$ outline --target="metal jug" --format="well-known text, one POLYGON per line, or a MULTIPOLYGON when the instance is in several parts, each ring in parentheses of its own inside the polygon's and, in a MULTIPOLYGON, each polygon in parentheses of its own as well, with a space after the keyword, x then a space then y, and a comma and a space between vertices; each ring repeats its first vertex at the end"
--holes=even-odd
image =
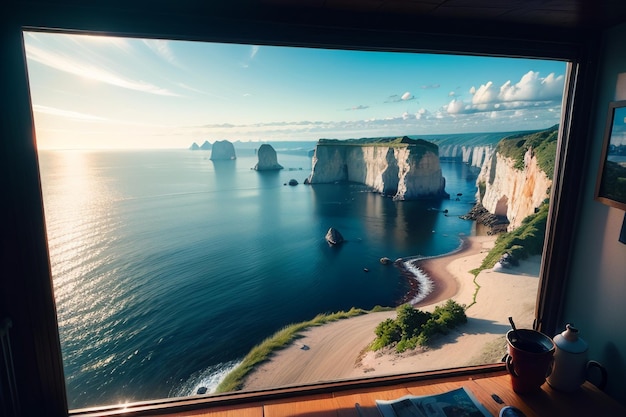
POLYGON ((556 346, 556 350, 554 356, 554 364, 552 372, 547 379, 548 384, 558 390, 566 392, 572 392, 578 389, 585 381, 591 368, 597 368, 601 374, 601 380, 597 387, 602 389, 606 385, 607 377, 606 369, 597 361, 587 360, 588 345, 583 339, 578 336, 578 329, 570 324, 566 324, 566 330, 561 333, 556 335, 553 339, 556 346))

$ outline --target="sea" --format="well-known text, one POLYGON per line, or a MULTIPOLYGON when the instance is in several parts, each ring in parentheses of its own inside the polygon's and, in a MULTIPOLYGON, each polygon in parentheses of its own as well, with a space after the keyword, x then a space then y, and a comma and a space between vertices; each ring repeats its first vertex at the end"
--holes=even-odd
POLYGON ((407 279, 394 265, 382 265, 380 259, 441 255, 458 249, 462 237, 472 233, 473 222, 459 219, 475 204, 476 173, 463 163, 441 162, 450 199, 396 202, 357 184, 303 185, 311 170, 313 143, 293 143, 288 146, 274 146, 283 171, 259 172, 252 169, 258 160, 253 147, 236 148, 236 160, 210 161, 210 151, 173 150, 41 150, 39 156, 45 217, 69 407, 73 409, 193 395, 203 386, 211 393, 226 374, 238 364, 250 349, 288 324, 309 320, 321 313, 378 306, 397 306, 409 289, 407 279), (323 237, 332 226, 347 240, 342 246, 330 247, 323 237), (300 184, 287 185, 292 178, 300 184))

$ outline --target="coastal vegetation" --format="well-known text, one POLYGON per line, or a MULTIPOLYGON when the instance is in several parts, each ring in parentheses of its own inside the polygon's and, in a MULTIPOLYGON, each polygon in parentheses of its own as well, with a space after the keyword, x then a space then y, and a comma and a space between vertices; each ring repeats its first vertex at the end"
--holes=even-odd
POLYGON ((558 124, 548 129, 538 132, 528 134, 524 133, 510 136, 501 140, 496 147, 496 152, 513 160, 515 168, 519 170, 524 169, 524 156, 528 150, 532 148, 533 152, 537 159, 539 166, 549 179, 553 177, 558 133, 558 124))
POLYGON ((542 254, 547 219, 549 208, 548 199, 538 208, 536 213, 525 218, 522 222, 521 226, 510 232, 503 233, 499 235, 493 247, 484 259, 480 267, 475 269, 470 272, 476 276, 481 270, 492 268, 506 253, 516 260, 522 260, 534 255, 542 254))
POLYGON ((358 146, 373 146, 396 147, 404 147, 408 145, 419 146, 436 154, 438 154, 438 145, 422 139, 412 139, 406 136, 400 137, 385 137, 371 138, 349 139, 345 140, 331 139, 319 139, 318 145, 335 145, 358 146))
POLYGON ((247 375, 254 370, 256 366, 269 359, 274 352, 285 347, 298 338, 300 333, 308 328, 322 325, 339 320, 357 316, 371 312, 383 311, 388 308, 377 306, 369 311, 352 307, 348 312, 342 311, 326 314, 320 314, 311 320, 289 325, 281 329, 271 336, 266 339, 256 346, 247 354, 239 365, 226 376, 216 389, 217 393, 229 392, 241 389, 247 375))
POLYGON ((426 346, 435 334, 446 334, 456 326, 468 322, 465 313, 465 307, 450 299, 444 305, 435 307, 432 313, 413 308, 410 304, 405 304, 397 308, 397 317, 393 319, 388 319, 380 323, 375 330, 376 338, 370 347, 373 350, 379 350, 387 346, 395 345, 395 350, 400 353, 418 346, 426 346))

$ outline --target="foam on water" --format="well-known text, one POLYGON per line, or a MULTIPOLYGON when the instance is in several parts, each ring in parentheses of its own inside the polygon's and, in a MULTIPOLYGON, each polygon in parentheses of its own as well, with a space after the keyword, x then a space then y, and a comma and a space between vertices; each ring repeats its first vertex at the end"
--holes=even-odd
POLYGON ((218 386, 230 372, 240 365, 241 361, 237 360, 210 366, 207 368, 191 375, 188 380, 173 388, 169 396, 172 397, 183 397, 196 395, 201 388, 206 388, 206 394, 215 393, 218 386))
POLYGON ((418 283, 419 290, 417 295, 409 302, 412 304, 416 304, 424 299, 433 291, 434 287, 434 283, 427 274, 413 263, 416 260, 410 260, 403 263, 404 268, 412 274, 414 278, 418 283))

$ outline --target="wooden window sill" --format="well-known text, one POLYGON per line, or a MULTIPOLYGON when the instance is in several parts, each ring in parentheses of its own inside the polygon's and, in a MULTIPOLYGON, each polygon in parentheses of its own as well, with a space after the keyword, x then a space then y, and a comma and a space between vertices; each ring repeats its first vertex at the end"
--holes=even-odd
POLYGON ((425 395, 443 392, 463 386, 469 389, 491 414, 497 416, 503 405, 515 405, 529 417, 580 415, 609 416, 626 415, 626 408, 587 381, 576 393, 564 393, 556 391, 545 383, 539 391, 529 394, 517 394, 511 390, 510 376, 502 366, 490 366, 450 373, 446 376, 424 375, 390 377, 359 382, 326 384, 315 386, 281 389, 252 393, 241 393, 202 400, 194 399, 183 399, 174 405, 187 411, 172 411, 172 402, 165 403, 161 407, 147 404, 143 407, 94 412, 84 411, 73 416, 154 415, 176 417, 278 417, 295 416, 318 417, 360 417, 354 405, 360 403, 362 417, 380 417, 375 405, 377 399, 389 400, 408 395, 425 395), (499 405, 491 395, 496 394, 504 403, 499 405))

